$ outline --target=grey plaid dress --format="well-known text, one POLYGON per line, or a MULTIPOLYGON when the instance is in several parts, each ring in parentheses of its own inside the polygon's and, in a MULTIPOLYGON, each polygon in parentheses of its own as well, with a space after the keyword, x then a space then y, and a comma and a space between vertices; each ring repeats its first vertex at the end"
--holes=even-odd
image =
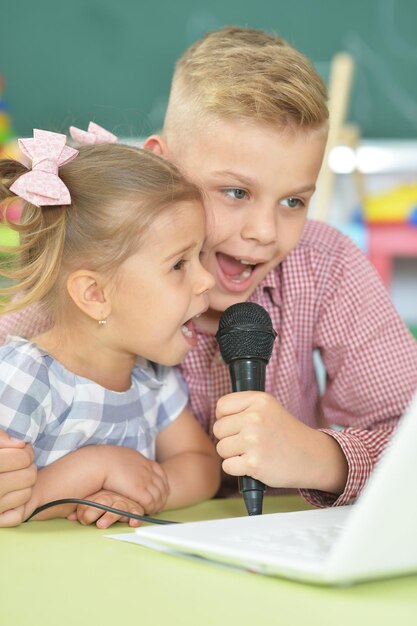
POLYGON ((13 437, 25 440, 33 445, 35 453, 35 462, 39 468, 43 467, 72 451, 86 445, 102 444, 125 446, 137 450, 150 459, 155 459, 155 439, 158 433, 171 423, 187 405, 188 395, 185 383, 176 369, 147 362, 140 358, 132 373, 131 386, 127 391, 117 392, 109 390, 88 379, 75 375, 34 343, 19 337, 10 337, 8 343, 0 348, 0 428, 13 437))

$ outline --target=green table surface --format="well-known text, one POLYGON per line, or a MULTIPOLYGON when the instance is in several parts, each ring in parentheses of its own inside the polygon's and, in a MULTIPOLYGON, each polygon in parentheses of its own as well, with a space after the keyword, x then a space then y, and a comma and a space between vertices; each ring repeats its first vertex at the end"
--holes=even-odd
MULTIPOLYGON (((138 625, 142 626, 167 625, 183 626, 250 625, 309 625, 405 625, 417 623, 417 576, 412 576, 362 584, 345 588, 329 588, 302 584, 221 567, 213 564, 184 559, 105 537, 109 533, 132 532, 126 524, 118 524, 105 531, 64 520, 54 520, 46 522, 31 522, 12 529, 0 529, 0 626, 77 626, 138 625)), ((241 499, 209 501, 187 509, 166 513, 162 517, 179 521, 189 521, 245 515, 241 499)), ((305 509, 309 506, 298 496, 265 497, 264 513, 305 509)))

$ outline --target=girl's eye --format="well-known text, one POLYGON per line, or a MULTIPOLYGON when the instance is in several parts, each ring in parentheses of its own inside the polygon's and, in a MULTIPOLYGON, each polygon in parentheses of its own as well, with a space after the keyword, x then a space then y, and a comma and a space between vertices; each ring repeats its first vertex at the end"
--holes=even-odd
POLYGON ((241 200, 245 199, 248 195, 246 191, 246 190, 239 188, 229 188, 224 190, 224 193, 229 197, 236 200, 241 200))
POLYGON ((289 208, 293 209, 294 208, 304 207, 304 202, 300 199, 296 197, 289 197, 284 199, 280 202, 289 208))
POLYGON ((172 268, 173 270, 177 271, 181 270, 184 266, 186 262, 184 259, 181 259, 175 263, 172 268))

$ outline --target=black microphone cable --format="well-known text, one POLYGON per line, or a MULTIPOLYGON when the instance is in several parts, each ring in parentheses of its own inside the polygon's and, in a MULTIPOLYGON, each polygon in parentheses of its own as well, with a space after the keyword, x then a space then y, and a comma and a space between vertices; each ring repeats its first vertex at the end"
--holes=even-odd
POLYGON ((163 525, 181 523, 152 517, 145 515, 141 515, 128 512, 106 505, 85 499, 73 498, 65 498, 52 501, 44 504, 36 508, 32 513, 24 522, 27 522, 39 513, 49 508, 60 505, 67 504, 81 504, 94 507, 102 510, 133 519, 149 523, 163 525))

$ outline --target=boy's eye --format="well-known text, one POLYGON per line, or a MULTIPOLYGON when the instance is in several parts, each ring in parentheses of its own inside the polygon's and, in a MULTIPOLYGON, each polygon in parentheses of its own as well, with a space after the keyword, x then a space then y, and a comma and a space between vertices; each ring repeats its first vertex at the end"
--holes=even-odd
POLYGON ((296 197, 289 197, 284 199, 280 202, 289 208, 300 208, 298 207, 304 206, 304 202, 300 199, 296 197))
POLYGON ((224 190, 225 194, 233 199, 240 200, 241 200, 246 198, 248 194, 247 194, 246 190, 239 188, 229 188, 224 190))

